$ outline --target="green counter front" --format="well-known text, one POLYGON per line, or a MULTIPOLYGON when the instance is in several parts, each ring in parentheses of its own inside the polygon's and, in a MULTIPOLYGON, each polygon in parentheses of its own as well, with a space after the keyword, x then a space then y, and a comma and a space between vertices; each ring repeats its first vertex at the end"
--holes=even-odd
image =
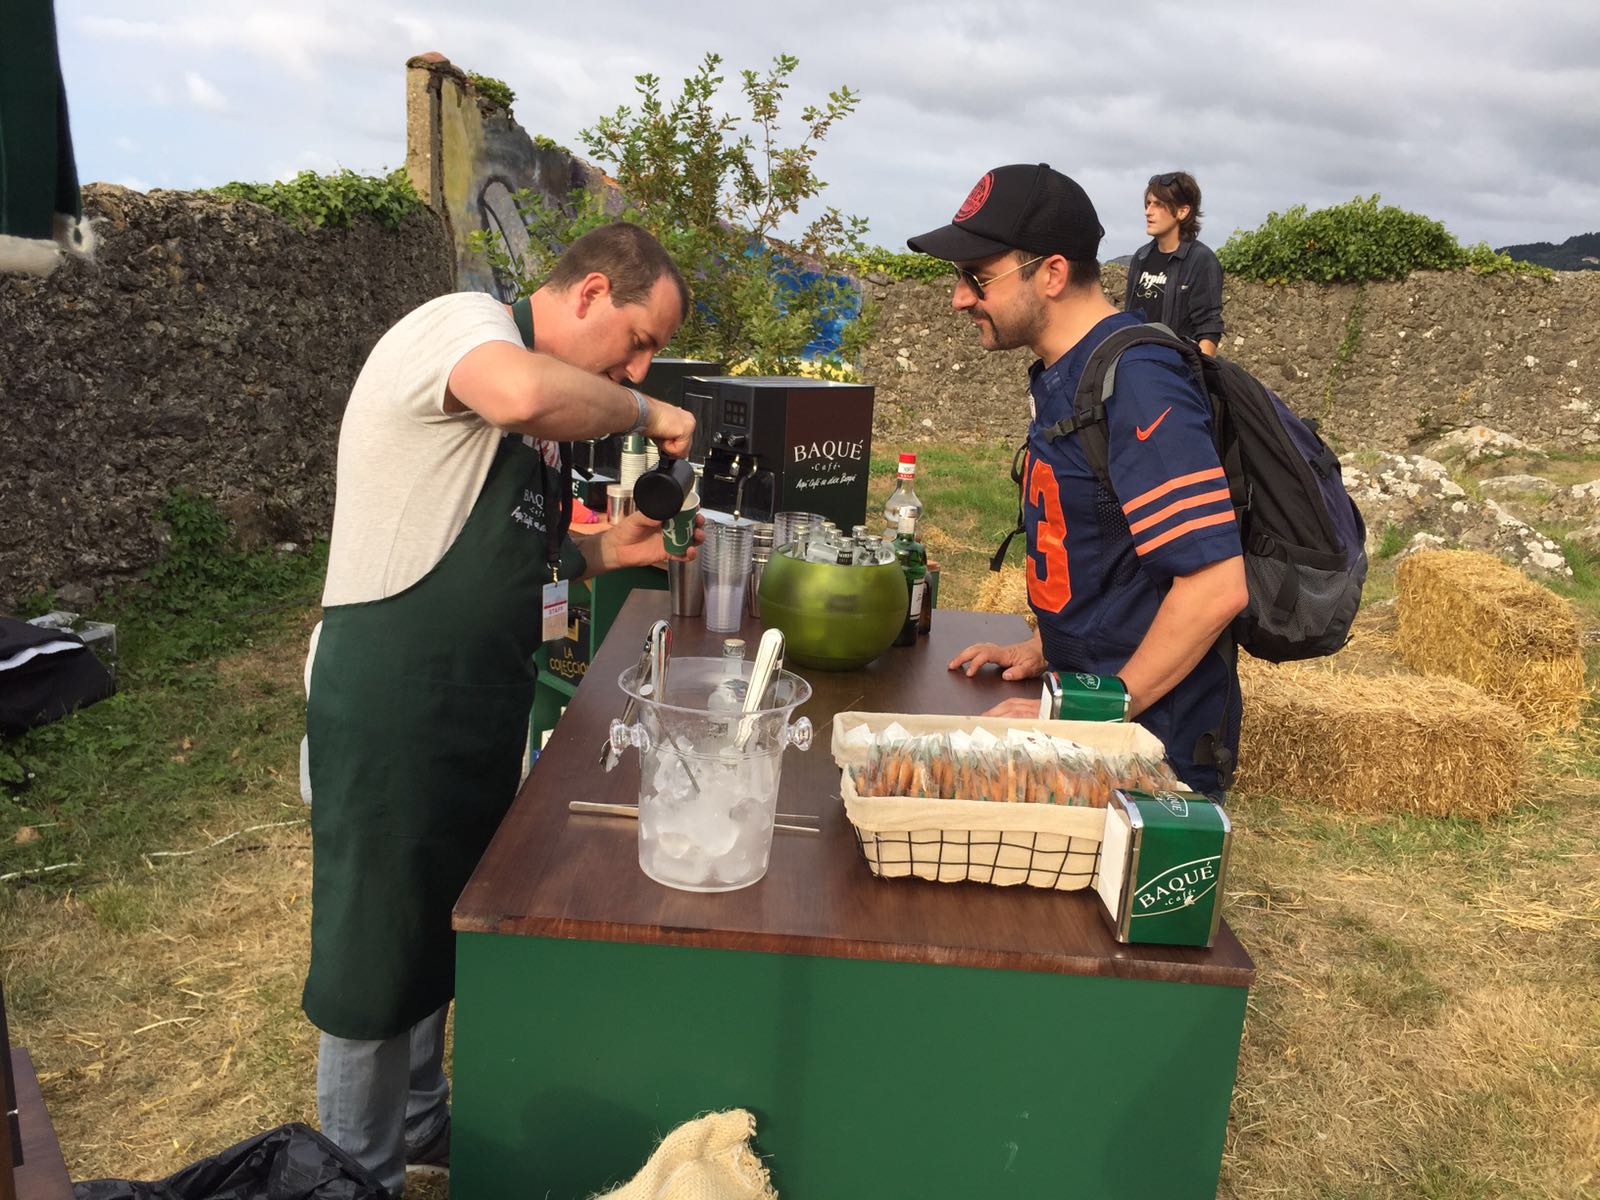
MULTIPOLYGON (((627 1179, 673 1126, 707 1111, 741 1106, 755 1112, 759 1147, 785 1200, 909 1197, 1213 1198, 1253 964, 1224 923, 1213 950, 1119 945, 1108 934, 1094 894, 873 879, 845 821, 827 741, 832 712, 846 710, 975 712, 1037 686, 965 679, 944 669, 953 653, 974 640, 1015 640, 1026 631, 1013 617, 939 612, 931 639, 891 651, 859 673, 805 672, 816 692, 804 710, 819 732, 812 750, 786 756, 779 810, 820 815, 822 836, 778 833, 767 878, 734 894, 698 895, 660 887, 638 870, 633 821, 569 814, 567 800, 635 801, 638 761, 632 753, 608 776, 595 765, 601 738, 621 704, 614 682, 667 602, 661 593, 633 594, 457 907, 458 975, 454 1067, 453 1200, 525 1195, 577 1200, 627 1179)), ((715 652, 698 621, 675 622, 676 654, 715 652)))

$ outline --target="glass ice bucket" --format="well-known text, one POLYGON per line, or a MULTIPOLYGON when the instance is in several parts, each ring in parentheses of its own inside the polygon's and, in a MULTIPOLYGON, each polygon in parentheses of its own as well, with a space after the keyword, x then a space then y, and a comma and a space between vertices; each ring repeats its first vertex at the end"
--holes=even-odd
POLYGON ((784 749, 791 745, 806 751, 812 740, 812 726, 806 717, 791 721, 793 711, 811 697, 811 685, 792 672, 781 671, 767 694, 768 706, 747 714, 740 712, 753 663, 745 660, 735 677, 720 658, 684 657, 670 660, 665 694, 658 697, 637 666, 622 673, 618 684, 635 703, 635 723, 613 721, 610 741, 619 754, 631 746, 641 751, 638 809, 639 862, 646 875, 665 886, 696 892, 730 891, 751 885, 764 877, 769 863, 784 749))

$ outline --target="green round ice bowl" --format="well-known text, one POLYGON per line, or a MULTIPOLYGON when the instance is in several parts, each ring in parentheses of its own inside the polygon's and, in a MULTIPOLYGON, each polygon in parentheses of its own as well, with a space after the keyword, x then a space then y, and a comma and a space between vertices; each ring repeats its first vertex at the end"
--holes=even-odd
POLYGON ((762 624, 781 630, 785 636, 787 658, 806 666, 827 670, 850 670, 866 665, 890 646, 903 627, 910 599, 903 571, 896 562, 872 566, 849 566, 801 561, 774 550, 765 568, 758 593, 762 624))

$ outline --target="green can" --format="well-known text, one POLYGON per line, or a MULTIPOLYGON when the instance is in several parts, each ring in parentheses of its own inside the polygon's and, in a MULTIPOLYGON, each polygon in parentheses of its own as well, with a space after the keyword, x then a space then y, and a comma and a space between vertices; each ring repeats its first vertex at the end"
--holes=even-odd
POLYGON ((1039 719, 1048 720, 1125 721, 1128 717, 1130 702, 1128 692, 1118 677, 1057 671, 1049 671, 1044 674, 1039 719))
POLYGON ((1179 791, 1146 792, 1122 791, 1114 793, 1108 812, 1095 886, 1118 942, 1210 947, 1221 919, 1221 902, 1231 846, 1231 825, 1222 807, 1200 795, 1179 791))

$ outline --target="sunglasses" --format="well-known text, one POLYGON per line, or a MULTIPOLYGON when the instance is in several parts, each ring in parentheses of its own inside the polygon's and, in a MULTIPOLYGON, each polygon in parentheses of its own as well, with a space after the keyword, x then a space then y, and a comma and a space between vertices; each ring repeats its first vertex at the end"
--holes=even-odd
POLYGON ((1180 173, 1165 173, 1152 176, 1147 187, 1157 185, 1173 189, 1177 194, 1178 198, 1186 203, 1190 202, 1191 198, 1180 173))
POLYGON ((1038 255, 1006 271, 983 280, 966 268, 956 267, 957 278, 969 287, 980 301, 986 298, 986 288, 996 282, 1044 259, 1045 255, 1038 255))

